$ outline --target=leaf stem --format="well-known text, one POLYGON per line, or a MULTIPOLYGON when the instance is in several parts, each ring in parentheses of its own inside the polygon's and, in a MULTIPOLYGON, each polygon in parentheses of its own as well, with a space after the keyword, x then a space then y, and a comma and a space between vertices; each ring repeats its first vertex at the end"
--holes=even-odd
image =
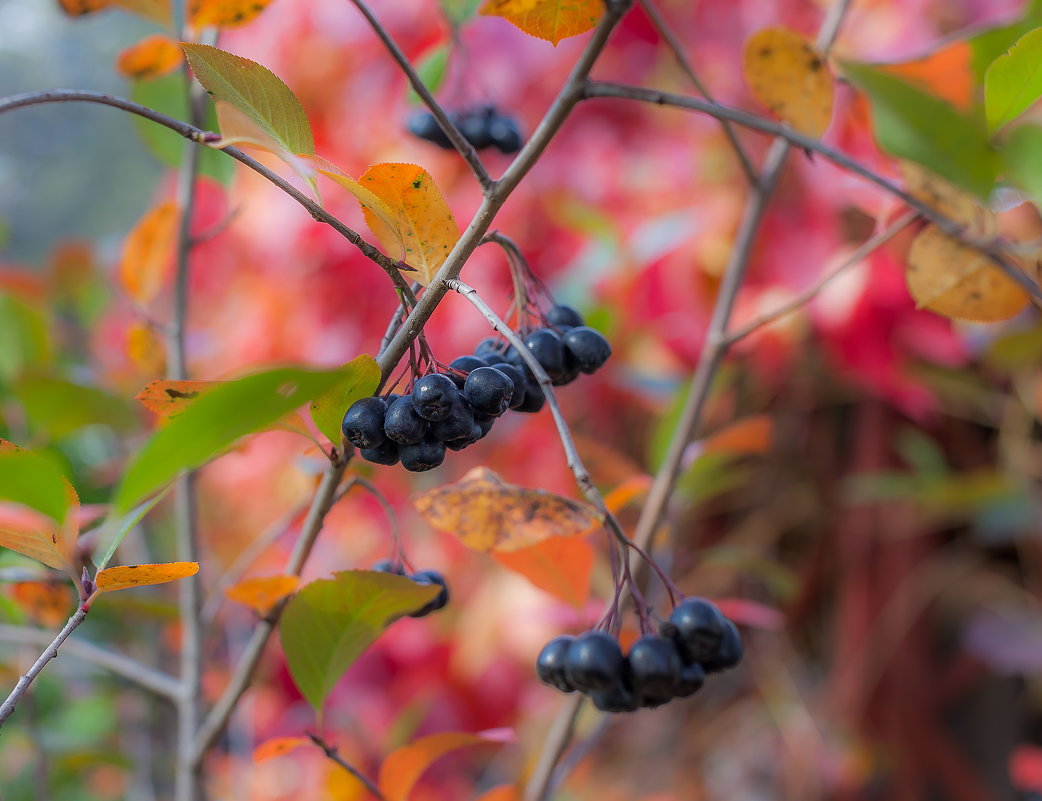
POLYGON ((368 777, 349 763, 340 755, 337 747, 330 744, 320 736, 311 732, 305 732, 309 739, 323 751, 327 758, 333 761, 365 786, 368 792, 380 801, 387 801, 377 785, 368 777))

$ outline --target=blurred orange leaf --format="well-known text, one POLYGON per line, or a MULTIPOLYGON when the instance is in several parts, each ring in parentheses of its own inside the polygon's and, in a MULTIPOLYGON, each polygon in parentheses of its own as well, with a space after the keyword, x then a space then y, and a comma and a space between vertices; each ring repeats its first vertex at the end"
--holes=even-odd
POLYGON ((132 324, 127 331, 125 345, 127 357, 140 372, 149 375, 165 373, 166 357, 164 344, 158 335, 149 324, 141 321, 132 324))
POLYGON ((930 170, 914 162, 902 160, 900 164, 901 173, 905 183, 905 191, 940 213, 966 225, 983 234, 988 233, 988 228, 994 224, 994 215, 980 207, 973 195, 951 183, 930 170))
POLYGON ((148 79, 160 77, 176 70, 184 61, 183 52, 174 40, 162 34, 153 34, 126 48, 118 54, 116 64, 118 71, 123 75, 132 79, 148 79))
POLYGON ((148 211, 125 238, 119 269, 119 274, 121 282, 131 298, 141 305, 147 305, 158 295, 169 274, 173 261, 179 214, 177 206, 173 201, 166 201, 148 211))
POLYGON ((59 4, 65 13, 70 16, 79 16, 96 12, 109 8, 118 8, 136 14, 164 25, 170 24, 171 18, 171 5, 170 0, 59 0, 59 4))
POLYGON ((148 564, 112 567, 99 571, 94 579, 99 593, 115 591, 127 588, 164 583, 195 575, 199 570, 198 562, 171 562, 173 563, 148 564))
POLYGON ((744 418, 733 423, 706 438, 702 442, 702 453, 722 453, 748 455, 764 453, 772 444, 774 428, 773 420, 764 414, 744 418))
POLYGON ((646 494, 650 488, 652 481, 651 477, 645 474, 631 477, 617 486, 604 497, 605 505, 614 515, 638 498, 646 494))
POLYGON ((581 34, 595 27, 604 10, 603 0, 489 0, 480 9, 481 15, 502 17, 529 35, 549 41, 555 46, 563 39, 581 34))
POLYGON ((795 129, 810 136, 821 136, 831 121, 834 89, 833 78, 825 62, 810 42, 800 34, 784 27, 769 27, 754 33, 746 42, 743 53, 743 73, 752 93, 757 100, 795 129))
POLYGON ((465 747, 489 743, 499 743, 513 741, 512 733, 508 730, 494 730, 480 733, 450 732, 435 734, 423 737, 390 753, 382 763, 379 774, 378 786, 387 801, 407 801, 409 794, 420 777, 432 763, 449 752, 465 747))
POLYGON ((261 615, 267 614, 274 605, 294 591, 299 584, 300 576, 285 574, 280 575, 252 578, 241 581, 227 588, 224 593, 231 600, 248 606, 261 615))
POLYGON ((306 737, 295 736, 297 737, 278 737, 267 740, 260 744, 254 749, 252 757, 254 764, 272 758, 282 756, 301 747, 312 745, 312 741, 306 737))
POLYGON ((963 38, 938 49, 924 57, 903 62, 877 65, 878 69, 896 76, 928 93, 946 100, 961 110, 968 111, 972 109, 976 81, 973 70, 973 49, 970 43, 963 38))
POLYGON ((135 397, 144 407, 158 416, 161 421, 167 421, 181 412, 203 393, 220 383, 215 381, 169 380, 155 380, 146 385, 135 397))
POLYGON ((33 622, 45 626, 51 627, 60 625, 69 617, 74 601, 69 585, 54 581, 24 581, 11 584, 11 598, 33 622))
POLYGON ((189 21, 196 29, 210 26, 231 27, 245 24, 253 20, 270 4, 271 0, 189 0, 187 13, 189 21))
POLYGON ((482 795, 475 801, 519 801, 520 797, 517 788, 512 785, 503 785, 493 788, 482 795))
POLYGON ((492 555, 500 564, 526 577, 537 587, 577 608, 583 608, 589 597, 591 575, 595 559, 595 549, 582 537, 553 537, 544 541, 528 547, 510 551, 494 551, 492 555))
POLYGON ((413 505, 434 528, 456 536, 467 546, 478 551, 504 550, 511 551, 527 547, 553 537, 584 535, 602 525, 600 515, 588 505, 540 490, 529 489, 505 483, 493 471, 480 466, 467 473, 461 481, 421 493, 413 497, 413 505))

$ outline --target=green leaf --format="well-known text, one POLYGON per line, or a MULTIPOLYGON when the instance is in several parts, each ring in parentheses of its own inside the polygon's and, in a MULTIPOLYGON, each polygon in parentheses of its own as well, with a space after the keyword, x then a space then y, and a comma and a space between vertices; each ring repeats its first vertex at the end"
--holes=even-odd
POLYGON ((200 396, 180 414, 156 432, 131 461, 116 492, 113 515, 123 515, 151 494, 175 478, 181 471, 198 467, 228 449, 241 437, 258 432, 331 388, 343 375, 338 371, 313 371, 291 368, 282 368, 259 373, 236 380, 222 383, 200 396))
POLYGON ((64 521, 69 505, 68 487, 63 474, 53 461, 35 452, 24 450, 0 451, 0 499, 14 502, 39 511, 60 524, 64 521))
POLYGON ((1034 125, 1021 125, 1008 133, 1000 151, 1007 179, 1029 194, 1036 203, 1042 203, 1042 128, 1034 125))
POLYGON ((248 144, 271 151, 290 161, 293 154, 313 155, 315 151, 311 128, 300 102, 288 87, 271 71, 257 63, 208 45, 182 43, 188 62, 196 77, 214 100, 222 138, 220 145, 248 144))
POLYGON ((140 504, 124 517, 120 519, 108 518, 102 525, 96 536, 98 546, 96 550, 101 551, 101 557, 97 558, 95 567, 97 572, 104 569, 111 560, 119 546, 130 532, 166 495, 169 487, 150 499, 140 504))
POLYGON ((117 430, 126 430, 134 425, 135 417, 128 405, 114 396, 94 387, 74 383, 60 379, 42 376, 27 376, 18 381, 14 389, 15 394, 21 402, 29 422, 34 429, 41 430, 54 439, 61 439, 88 425, 97 424, 106 424, 117 430))
MULTIPOLYGON (((131 88, 131 99, 141 104, 177 119, 185 120, 189 118, 186 84, 182 73, 177 73, 146 81, 133 81, 131 88)), ((137 115, 131 115, 141 138, 149 152, 165 165, 175 167, 180 165, 186 143, 185 139, 167 128, 137 115)), ((200 155, 199 171, 226 187, 231 184, 235 175, 235 161, 226 154, 204 147, 200 155)), ((202 126, 208 130, 217 130, 218 123, 213 102, 206 98, 206 112, 202 126)))
POLYGON ((355 401, 372 395, 379 385, 381 374, 377 363, 371 356, 363 354, 339 368, 340 380, 327 392, 315 398, 310 405, 311 417, 321 433, 334 443, 340 442, 342 436, 341 429, 341 422, 346 411, 355 401))
POLYGON ((481 0, 440 0, 443 12, 451 25, 458 26, 466 22, 473 17, 476 13, 481 0))
MULTIPOLYGON (((421 58, 416 67, 416 72, 430 93, 435 94, 442 85, 446 76, 451 50, 451 46, 447 43, 433 48, 421 58)), ((408 92, 408 102, 415 105, 423 102, 418 94, 411 87, 408 92)))
POLYGON ((990 194, 999 166, 998 156, 990 144, 983 126, 978 120, 961 114, 945 101, 917 89, 900 79, 867 65, 849 61, 842 64, 845 74, 870 97, 877 141, 882 148, 894 156, 916 162, 981 198, 985 198, 990 194))
POLYGON ((440 588, 435 585, 421 585, 405 577, 376 571, 345 571, 336 573, 333 578, 314 581, 303 588, 288 602, 281 619, 280 636, 290 672, 299 690, 316 710, 320 710, 328 695, 344 673, 393 621, 422 607, 438 595, 440 588))
POLYGON ((985 107, 989 132, 994 133, 1018 117, 1035 103, 1042 94, 1042 28, 1038 28, 1020 38, 1008 52, 996 58, 988 68, 985 75, 985 107))
POLYGON ((19 375, 26 366, 31 365, 38 368, 50 362, 52 353, 51 342, 45 317, 42 311, 11 295, 0 293, 0 381, 9 381, 19 375))
POLYGON ((1028 5, 1021 20, 1011 24, 987 29, 968 39, 972 54, 972 66, 978 81, 983 82, 987 69, 994 60, 1010 49, 1017 40, 1042 24, 1042 2, 1033 0, 1028 5))

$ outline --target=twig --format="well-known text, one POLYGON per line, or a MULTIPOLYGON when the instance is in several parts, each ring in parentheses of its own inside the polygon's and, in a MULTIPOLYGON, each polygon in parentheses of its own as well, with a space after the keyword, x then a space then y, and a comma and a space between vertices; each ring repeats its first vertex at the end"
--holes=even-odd
POLYGON ((553 720, 543 740, 538 760, 532 774, 526 783, 521 801, 541 801, 549 795, 551 782, 554 777, 556 767, 563 756, 574 734, 576 722, 586 697, 576 692, 565 699, 553 720))
POLYGON ((0 708, 0 727, 10 717, 19 701, 48 662, 58 657, 58 649, 77 627, 84 622, 88 611, 88 607, 80 606, 46 648, 28 671, 20 677, 16 685, 0 708))
MULTIPOLYGON (((180 683, 175 677, 145 665, 129 657, 80 639, 73 638, 65 642, 62 653, 107 670, 165 699, 176 702, 180 694, 180 683)), ((4 624, 0 624, 0 641, 39 646, 47 646, 53 639, 48 632, 28 627, 4 624)))
POLYGON ((375 783, 364 774, 349 763, 340 755, 337 747, 330 744, 317 734, 310 732, 305 732, 309 739, 323 751, 326 756, 363 784, 370 793, 380 801, 386 801, 385 797, 375 783))
POLYGON ((836 269, 823 277, 816 283, 781 306, 751 321, 741 328, 728 333, 724 338, 723 345, 729 347, 759 329, 803 307, 830 283, 848 270, 860 264, 872 253, 920 217, 917 212, 912 211, 907 213, 889 226, 867 240, 858 248, 836 269))
MULTIPOLYGON (((708 89, 698 76, 681 43, 666 19, 652 0, 639 0, 640 4, 655 28, 671 50, 680 69, 700 94, 707 100, 715 102, 708 89)), ((759 179, 757 172, 730 122, 725 120, 720 120, 721 126, 750 184, 755 186, 759 179)))
POLYGON ((428 108, 452 144, 469 166, 486 194, 491 190, 493 183, 484 165, 475 149, 429 91, 404 54, 383 26, 362 0, 348 0, 354 4, 366 19, 405 75, 414 90, 428 108))

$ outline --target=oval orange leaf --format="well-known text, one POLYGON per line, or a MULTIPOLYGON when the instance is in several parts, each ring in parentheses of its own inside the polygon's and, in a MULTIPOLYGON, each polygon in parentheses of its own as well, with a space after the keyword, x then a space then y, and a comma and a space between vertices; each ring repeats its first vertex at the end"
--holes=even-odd
POLYGON ((199 568, 198 562, 174 562, 170 563, 148 564, 112 567, 99 571, 95 578, 98 593, 109 592, 133 587, 165 583, 198 574, 199 568))
POLYGON ((758 31, 747 40, 743 53, 743 73, 751 91, 756 99, 796 130, 811 136, 819 136, 827 129, 832 117, 834 83, 832 75, 823 59, 808 40, 797 32, 781 27, 772 27, 758 31))
POLYGON ((177 205, 172 201, 166 201, 147 212, 125 238, 119 269, 120 280, 131 298, 141 305, 146 305, 158 295, 170 272, 173 261, 179 215, 177 205))
POLYGON ((235 584, 225 590, 226 596, 231 600, 248 606, 261 615, 267 614, 276 604, 295 590, 299 583, 299 576, 284 574, 246 579, 235 584))
POLYGON ((96 12, 109 8, 118 8, 154 21, 162 25, 168 25, 171 20, 170 0, 59 0, 60 6, 68 16, 79 16, 96 12))
POLYGON ((119 52, 116 62, 117 70, 123 75, 132 79, 148 79, 160 77, 176 70, 184 60, 183 52, 174 40, 161 34, 154 34, 119 52))
POLYGON ((629 478, 617 486, 604 497, 605 506, 610 511, 615 514, 637 499, 646 494, 652 485, 652 478, 644 473, 629 478))
POLYGON ((255 764, 272 758, 282 756, 299 748, 312 745, 312 741, 306 737, 295 736, 297 737, 278 737, 267 740, 256 747, 253 752, 252 759, 255 764))
POLYGON ((764 413, 744 418, 733 423, 706 438, 702 442, 702 453, 724 453, 742 455, 760 454, 768 450, 773 440, 774 424, 772 419, 764 413))
POLYGON ((253 20, 270 4, 272 0, 190 0, 188 6, 188 19, 193 27, 198 28, 213 26, 228 27, 243 25, 253 20))
POLYGON ((70 616, 74 601, 70 585, 53 581, 24 581, 11 584, 11 597, 32 622, 49 627, 61 625, 70 616))
POLYGON ((480 10, 481 15, 502 17, 529 35, 549 41, 555 46, 563 39, 582 34, 594 28, 604 11, 603 0, 488 0, 480 10))
POLYGON ((125 351, 128 358, 141 373, 148 375, 161 374, 165 372, 166 362, 166 356, 164 344, 152 326, 145 322, 139 321, 129 327, 126 334, 125 351))
POLYGON ((156 380, 146 385, 135 397, 144 407, 158 416, 162 421, 166 421, 178 415, 203 393, 220 383, 212 381, 178 380, 156 380))
POLYGON ((505 483, 491 470, 480 466, 468 472, 460 482, 441 487, 413 496, 413 505, 434 528, 457 536, 467 546, 478 551, 504 550, 509 551, 527 547, 556 536, 577 536, 591 532, 601 525, 602 519, 594 507, 540 490, 529 489, 505 483))
POLYGON ((508 730, 495 730, 479 733, 453 732, 441 733, 423 737, 394 751, 386 757, 380 768, 378 786, 387 801, 407 801, 409 794, 420 777, 432 763, 449 752, 465 747, 489 743, 501 743, 512 741, 512 733, 508 730))
POLYGON ((525 577, 540 589, 579 609, 584 608, 589 597, 592 572, 595 560, 595 551, 586 539, 579 537, 554 537, 528 547, 510 551, 494 551, 492 555, 500 564, 525 577))

